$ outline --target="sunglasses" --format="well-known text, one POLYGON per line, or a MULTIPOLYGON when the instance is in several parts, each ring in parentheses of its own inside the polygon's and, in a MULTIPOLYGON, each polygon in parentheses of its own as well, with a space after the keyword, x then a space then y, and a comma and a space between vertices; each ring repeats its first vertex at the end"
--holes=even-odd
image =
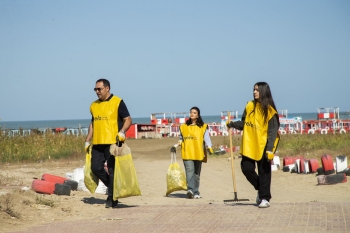
POLYGON ((105 89, 105 87, 103 88, 94 88, 95 93, 96 91, 100 92, 104 89, 105 89))

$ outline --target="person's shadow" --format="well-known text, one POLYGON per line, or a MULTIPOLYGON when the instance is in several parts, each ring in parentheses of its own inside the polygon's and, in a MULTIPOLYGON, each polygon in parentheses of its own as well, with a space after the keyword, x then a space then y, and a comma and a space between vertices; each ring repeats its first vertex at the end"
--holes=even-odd
POLYGON ((164 197, 173 198, 187 198, 187 195, 182 193, 171 193, 173 194, 170 194, 167 196, 164 197))
MULTIPOLYGON (((85 197, 81 200, 86 204, 91 205, 103 205, 107 202, 105 201, 107 200, 93 197, 85 197)), ((122 203, 119 199, 117 208, 126 208, 137 207, 137 205, 126 205, 122 204, 122 203)))

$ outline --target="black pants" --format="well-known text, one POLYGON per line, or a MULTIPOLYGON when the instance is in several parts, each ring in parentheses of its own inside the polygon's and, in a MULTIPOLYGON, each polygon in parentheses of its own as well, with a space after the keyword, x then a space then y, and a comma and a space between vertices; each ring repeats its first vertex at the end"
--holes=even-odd
POLYGON ((256 161, 249 158, 245 156, 242 156, 241 167, 243 173, 246 177, 249 182, 254 186, 255 190, 258 190, 259 196, 260 199, 264 199, 268 201, 270 201, 271 197, 271 190, 270 192, 271 184, 271 165, 269 161, 267 160, 265 156, 264 155, 260 161, 256 161), (258 175, 255 170, 256 166, 255 164, 258 164, 257 165, 258 175))
POLYGON ((108 197, 114 198, 113 197, 113 186, 114 176, 115 158, 114 156, 110 154, 109 149, 110 149, 110 145, 94 145, 92 148, 91 165, 91 169, 94 174, 103 182, 106 187, 108 187, 108 197), (104 168, 104 165, 107 160, 108 174, 104 168))

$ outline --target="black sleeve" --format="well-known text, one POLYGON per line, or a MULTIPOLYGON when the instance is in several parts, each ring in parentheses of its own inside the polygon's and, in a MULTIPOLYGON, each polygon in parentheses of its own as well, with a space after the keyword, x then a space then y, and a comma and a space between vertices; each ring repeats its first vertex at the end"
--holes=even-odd
POLYGON ((241 119, 242 122, 245 122, 246 113, 246 109, 244 109, 241 119))
POLYGON ((278 130, 278 122, 277 118, 278 116, 277 114, 269 120, 268 125, 268 139, 266 149, 266 151, 270 151, 272 152, 274 148, 274 143, 276 139, 278 130))
POLYGON ((119 118, 123 119, 130 116, 129 112, 126 106, 126 105, 122 99, 119 105, 118 114, 119 118))
POLYGON ((239 130, 243 130, 244 126, 245 119, 246 115, 246 110, 244 110, 241 118, 241 121, 238 121, 234 122, 234 128, 238 129, 239 130))
POLYGON ((123 125, 123 119, 130 116, 129 112, 126 105, 122 99, 119 105, 118 112, 118 128, 121 129, 123 125))

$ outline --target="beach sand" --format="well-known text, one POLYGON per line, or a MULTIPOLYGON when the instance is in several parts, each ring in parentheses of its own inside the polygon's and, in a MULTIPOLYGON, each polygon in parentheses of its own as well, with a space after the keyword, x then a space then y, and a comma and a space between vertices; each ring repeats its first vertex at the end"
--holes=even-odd
MULTIPOLYGON (((1 181, 0 192, 0 232, 6 232, 17 231, 53 222, 62 222, 92 218, 106 215, 110 209, 106 209, 104 205, 106 196, 102 194, 91 194, 85 191, 72 191, 70 196, 44 195, 35 193, 33 190, 21 191, 23 187, 31 187, 34 178, 40 178, 45 173, 66 177, 66 172, 73 172, 75 168, 84 166, 85 156, 78 160, 50 161, 38 163, 4 164, 0 166, 0 175, 14 181, 11 185, 5 185, 1 181), (50 208, 43 208, 34 202, 38 197, 54 201, 54 206, 50 208), (19 218, 11 217, 10 211, 19 214, 19 218)), ((170 147, 177 142, 177 138, 164 138, 158 139, 126 140, 131 150, 137 173, 142 196, 131 197, 120 199, 121 205, 133 206, 156 205, 168 206, 179 205, 215 204, 222 204, 224 200, 234 199, 230 154, 209 157, 208 163, 203 164, 202 168, 200 190, 202 199, 186 199, 186 191, 176 191, 166 198, 165 194, 167 190, 166 179, 167 170, 170 164, 170 147)), ((271 208, 276 203, 305 202, 350 202, 350 182, 333 185, 318 186, 315 174, 297 174, 277 170, 272 173, 272 191, 271 208)), ((236 178, 238 198, 249 198, 251 203, 255 203, 256 192, 243 175, 240 168, 241 159, 234 159, 234 169, 236 178)), ((213 144, 220 144, 225 139, 222 137, 212 137, 213 144)), ((180 150, 177 154, 177 162, 183 167, 180 150)), ((236 157, 238 152, 233 152, 236 157)))

